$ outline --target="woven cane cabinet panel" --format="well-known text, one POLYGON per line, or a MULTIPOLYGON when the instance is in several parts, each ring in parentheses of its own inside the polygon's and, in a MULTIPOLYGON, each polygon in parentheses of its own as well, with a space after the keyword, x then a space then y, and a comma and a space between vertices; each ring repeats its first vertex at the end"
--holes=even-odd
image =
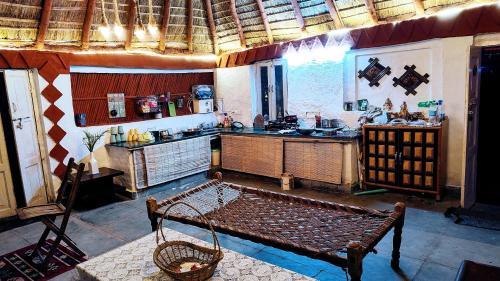
POLYGON ((116 178, 114 182, 127 188, 128 191, 133 192, 155 185, 163 183, 197 173, 207 171, 210 167, 211 159, 210 138, 206 136, 178 141, 152 145, 136 149, 130 149, 118 147, 108 146, 108 151, 110 158, 110 167, 124 171, 124 175, 116 178))
POLYGON ((289 173, 293 173, 294 177, 337 184, 342 184, 343 145, 339 143, 332 143, 285 141, 284 146, 285 155, 284 162, 284 170, 289 173))
POLYGON ((440 200, 441 186, 444 182, 445 171, 444 167, 445 159, 445 140, 446 136, 444 133, 447 122, 444 122, 442 126, 426 127, 404 126, 388 126, 364 125, 363 132, 365 151, 365 183, 370 186, 399 189, 435 194, 437 199, 440 200))
POLYGON ((271 177, 277 178, 281 177, 283 164, 283 140, 280 138, 258 137, 223 135, 222 136, 222 168, 224 169, 271 177))

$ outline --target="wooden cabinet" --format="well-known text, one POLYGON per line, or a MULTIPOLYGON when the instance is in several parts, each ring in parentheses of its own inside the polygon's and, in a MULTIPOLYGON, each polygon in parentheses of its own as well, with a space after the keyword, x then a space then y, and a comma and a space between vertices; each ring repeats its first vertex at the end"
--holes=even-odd
POLYGON ((284 170, 287 172, 292 173, 295 177, 336 184, 342 184, 343 152, 343 144, 339 143, 323 142, 288 141, 285 141, 284 146, 285 155, 284 162, 284 170))
POLYGON ((445 172, 445 131, 447 124, 445 120, 441 126, 426 127, 406 126, 389 126, 365 125, 363 129, 365 152, 365 183, 370 186, 399 189, 435 194, 438 201, 440 199, 441 191, 441 186, 444 182, 445 172))
MULTIPOLYGON (((304 138, 294 138, 259 136, 222 135, 222 168, 224 169, 271 177, 280 178, 283 172, 291 173, 297 178, 325 182, 335 184, 342 184, 343 178, 343 154, 345 142, 341 142, 328 140, 315 140, 304 138)), ((356 184, 352 179, 347 183, 356 184)))
POLYGON ((222 168, 230 170, 271 177, 278 178, 281 176, 283 169, 283 140, 280 138, 258 137, 237 136, 229 135, 222 135, 222 168))

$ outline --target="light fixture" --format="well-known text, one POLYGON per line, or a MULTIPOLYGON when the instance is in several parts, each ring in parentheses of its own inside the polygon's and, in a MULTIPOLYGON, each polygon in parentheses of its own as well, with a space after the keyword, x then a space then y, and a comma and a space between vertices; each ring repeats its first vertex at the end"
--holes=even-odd
POLYGON ((107 40, 111 37, 111 30, 106 15, 106 10, 104 0, 101 0, 101 7, 102 15, 101 24, 98 28, 99 31, 103 37, 107 40))
POLYGON ((134 33, 137 38, 141 41, 143 41, 146 37, 146 32, 144 28, 144 26, 142 26, 142 24, 135 28, 135 29, 134 33))
POLYGON ((115 18, 114 19, 114 23, 113 30, 116 37, 117 38, 120 40, 124 40, 125 38, 125 30, 122 25, 120 21, 118 6, 118 0, 113 0, 114 10, 114 14, 115 18))
POLYGON ((156 24, 155 19, 153 15, 153 2, 152 0, 148 0, 148 23, 147 28, 151 38, 157 38, 158 36, 158 28, 156 24))

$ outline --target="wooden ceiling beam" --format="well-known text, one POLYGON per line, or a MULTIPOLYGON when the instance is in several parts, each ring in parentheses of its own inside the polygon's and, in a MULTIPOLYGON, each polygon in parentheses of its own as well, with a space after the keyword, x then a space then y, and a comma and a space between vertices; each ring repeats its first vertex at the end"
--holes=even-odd
POLYGON ((205 0, 205 3, 208 21, 213 43, 214 52, 217 56, 219 53, 218 38, 216 30, 215 21, 214 22, 212 7, 211 0, 205 0))
POLYGON ((41 14, 41 18, 39 24, 37 35, 35 43, 35 47, 38 49, 42 49, 44 47, 44 43, 49 24, 52 7, 52 0, 44 0, 41 14))
POLYGON ((82 43, 82 49, 87 50, 89 49, 90 33, 91 27, 93 22, 93 18, 97 0, 88 0, 87 3, 87 9, 85 15, 84 22, 82 28, 82 35, 81 39, 82 43))
POLYGON ((167 34, 170 17, 170 0, 165 0, 164 3, 163 16, 159 34, 159 50, 161 51, 165 51, 166 35, 167 34))
POLYGON ((193 4, 192 0, 186 0, 186 4, 188 13, 187 28, 187 40, 188 50, 191 54, 193 51, 193 4))
POLYGON ((368 15, 370 19, 373 24, 378 24, 378 18, 375 6, 373 0, 364 0, 365 5, 367 10, 368 15))
POLYGON ((131 46, 132 39, 134 35, 135 24, 137 16, 137 5, 136 0, 129 0, 128 3, 128 15, 127 26, 125 44, 125 49, 128 50, 132 47, 131 46))
POLYGON ((264 6, 262 0, 256 0, 257 6, 258 6, 262 21, 266 31, 269 44, 273 44, 274 42, 274 40, 268 19, 267 18, 267 14, 266 14, 264 6))
POLYGON ((297 22, 302 31, 305 31, 306 29, 305 24, 301 11, 300 7, 297 0, 290 0, 292 5, 297 22))
POLYGON ((421 0, 414 0, 414 4, 416 12, 417 15, 421 15, 425 14, 425 9, 423 3, 423 1, 421 0))
POLYGON ((243 31, 242 26, 237 13, 235 0, 230 0, 230 4, 231 14, 236 25, 240 40, 240 44, 241 48, 245 49, 247 47, 246 44, 246 40, 243 31))
POLYGON ((343 28, 344 26, 343 22, 340 16, 335 0, 325 0, 325 3, 329 11, 329 13, 334 23, 335 28, 338 29, 343 28))

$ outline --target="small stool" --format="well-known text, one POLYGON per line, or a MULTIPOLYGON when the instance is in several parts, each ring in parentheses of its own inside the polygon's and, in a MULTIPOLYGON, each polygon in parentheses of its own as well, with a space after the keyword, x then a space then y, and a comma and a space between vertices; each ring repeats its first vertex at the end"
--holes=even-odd
POLYGON ((283 173, 281 176, 281 189, 284 191, 289 191, 294 189, 294 178, 293 174, 289 173, 283 173))

